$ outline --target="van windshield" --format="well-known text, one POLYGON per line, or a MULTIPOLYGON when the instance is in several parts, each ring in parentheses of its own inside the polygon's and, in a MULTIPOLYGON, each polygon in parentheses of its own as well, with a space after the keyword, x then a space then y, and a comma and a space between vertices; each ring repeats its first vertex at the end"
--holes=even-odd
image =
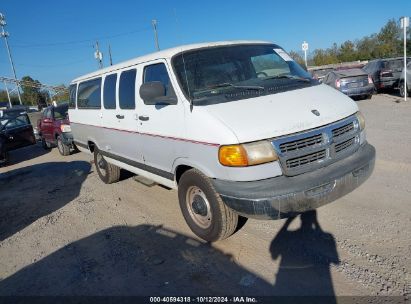
POLYGON ((289 57, 287 53, 277 45, 272 44, 255 44, 245 45, 237 45, 223 46, 200 49, 179 53, 173 57, 172 62, 174 70, 184 93, 195 105, 206 105, 237 100, 278 93, 319 84, 319 82, 311 78, 310 74, 289 57))

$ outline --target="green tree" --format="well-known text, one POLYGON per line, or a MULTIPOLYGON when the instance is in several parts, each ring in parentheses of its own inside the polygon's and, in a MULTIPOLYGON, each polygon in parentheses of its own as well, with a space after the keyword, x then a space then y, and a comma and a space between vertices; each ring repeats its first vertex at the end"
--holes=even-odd
POLYGON ((37 80, 35 80, 29 76, 23 76, 22 81, 27 84, 25 86, 24 83, 21 87, 23 92, 21 96, 22 96, 22 100, 23 104, 28 105, 36 106, 44 104, 46 102, 46 98, 45 94, 41 90, 39 86, 42 84, 37 80))
POLYGON ((341 62, 348 62, 357 60, 357 52, 356 52, 354 43, 349 40, 341 44, 338 54, 338 61, 341 62))
POLYGON ((303 67, 305 66, 305 62, 302 56, 298 53, 294 51, 290 51, 289 54, 291 58, 303 67))

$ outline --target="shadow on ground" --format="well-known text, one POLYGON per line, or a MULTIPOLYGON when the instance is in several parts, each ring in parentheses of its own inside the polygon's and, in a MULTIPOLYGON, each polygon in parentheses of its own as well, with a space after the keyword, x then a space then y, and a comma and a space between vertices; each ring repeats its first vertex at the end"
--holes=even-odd
POLYGON ((64 206, 78 196, 83 182, 89 173, 91 167, 90 163, 82 161, 73 161, 71 162, 52 162, 39 164, 13 170, 0 174, 0 241, 6 239, 24 228, 43 216, 47 216, 64 206))
POLYGON ((26 267, 0 282, 0 295, 169 295, 303 295, 334 295, 329 266, 338 262, 333 236, 322 231, 316 219, 315 212, 302 217, 302 226, 296 231, 287 231, 291 219, 287 222, 272 242, 270 250, 274 259, 281 258, 281 263, 274 285, 264 280, 235 262, 233 258, 208 244, 200 242, 187 236, 165 228, 146 225, 132 227, 120 226, 107 229, 70 244, 39 261, 26 267))

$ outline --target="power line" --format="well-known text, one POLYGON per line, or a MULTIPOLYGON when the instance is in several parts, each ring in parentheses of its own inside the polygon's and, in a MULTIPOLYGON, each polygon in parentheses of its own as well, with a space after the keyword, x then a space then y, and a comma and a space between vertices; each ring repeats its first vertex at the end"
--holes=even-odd
POLYGON ((88 43, 93 42, 97 40, 103 40, 115 38, 123 36, 151 30, 151 28, 149 27, 145 27, 140 29, 132 31, 119 33, 117 34, 101 36, 93 39, 75 40, 62 42, 44 43, 39 43, 17 44, 13 44, 13 47, 26 48, 48 47, 60 46, 65 45, 70 45, 88 43))

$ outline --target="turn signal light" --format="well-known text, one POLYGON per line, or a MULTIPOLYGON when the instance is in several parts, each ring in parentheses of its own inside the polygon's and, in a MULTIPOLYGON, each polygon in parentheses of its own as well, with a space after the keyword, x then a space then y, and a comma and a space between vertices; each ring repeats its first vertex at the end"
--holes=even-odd
POLYGON ((225 166, 236 167, 242 167, 256 165, 270 162, 278 160, 278 157, 271 143, 268 141, 263 140, 263 141, 254 142, 240 145, 233 145, 221 146, 219 152, 219 160, 221 164, 225 166))
POLYGON ((219 152, 219 160, 221 164, 225 166, 238 167, 244 167, 248 165, 248 161, 246 152, 244 148, 240 145, 227 145, 229 146, 224 146, 220 147, 219 152))

